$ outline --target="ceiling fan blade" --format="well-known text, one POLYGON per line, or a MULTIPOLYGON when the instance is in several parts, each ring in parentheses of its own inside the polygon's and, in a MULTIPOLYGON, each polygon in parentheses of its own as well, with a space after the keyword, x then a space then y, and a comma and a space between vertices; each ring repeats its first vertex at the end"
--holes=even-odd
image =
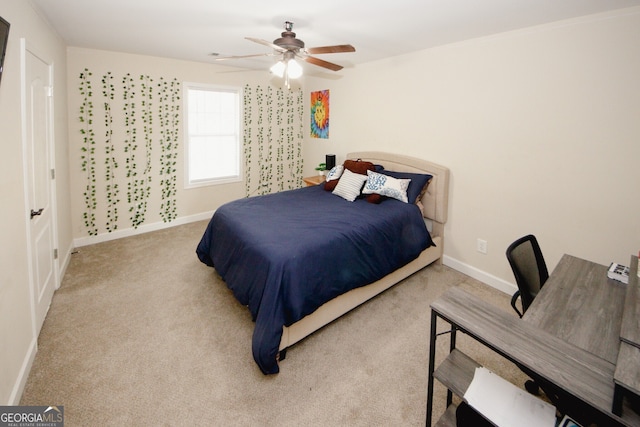
POLYGON ((245 37, 247 40, 260 44, 270 47, 277 51, 282 52, 283 52, 287 50, 283 48, 265 40, 256 38, 249 37, 245 37))
POLYGON ((213 60, 220 61, 235 59, 239 59, 257 57, 270 56, 274 56, 277 54, 271 53, 264 53, 260 54, 253 54, 247 55, 233 56, 217 57, 213 60))
POLYGON ((315 54, 336 53, 351 52, 355 52, 355 48, 352 45, 347 44, 343 45, 339 45, 307 48, 306 51, 310 54, 315 54))
POLYGON ((318 66, 326 68, 334 71, 338 71, 342 69, 343 67, 339 65, 326 61, 310 56, 301 56, 301 57, 304 61, 312 64, 318 66))

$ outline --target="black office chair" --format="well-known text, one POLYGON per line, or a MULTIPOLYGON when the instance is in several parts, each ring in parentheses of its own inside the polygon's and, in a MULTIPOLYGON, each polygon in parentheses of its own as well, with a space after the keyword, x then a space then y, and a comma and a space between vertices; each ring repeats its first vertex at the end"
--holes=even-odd
POLYGON ((511 298, 511 305, 520 317, 522 317, 548 278, 549 274, 539 245, 534 235, 527 235, 515 241, 507 248, 506 255, 515 277, 518 289, 511 298), (522 311, 519 310, 516 304, 519 297, 522 305, 522 311))
MULTIPOLYGON (((548 271, 539 245, 534 235, 527 235, 513 242, 506 250, 506 255, 515 277, 518 289, 511 298, 511 305, 518 315, 522 317, 548 278, 548 271), (522 311, 519 310, 516 304, 519 297, 522 305, 522 311)), ((539 382, 537 379, 525 381, 525 388, 530 394, 539 395, 539 382)), ((533 378, 532 374, 525 369, 521 369, 526 373, 533 378)))

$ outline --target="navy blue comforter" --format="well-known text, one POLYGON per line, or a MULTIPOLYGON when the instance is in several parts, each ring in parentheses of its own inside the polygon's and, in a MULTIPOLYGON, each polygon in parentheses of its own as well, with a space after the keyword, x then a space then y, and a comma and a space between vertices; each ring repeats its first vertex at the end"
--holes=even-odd
POLYGON ((196 250, 199 259, 209 266, 214 267, 240 302, 249 308, 255 323, 252 346, 254 359, 264 374, 271 374, 279 371, 276 359, 284 325, 289 326, 314 311, 324 303, 354 288, 369 284, 413 260, 425 249, 433 244, 418 207, 392 199, 385 199, 381 204, 372 204, 361 198, 352 203, 324 190, 322 184, 279 193, 237 200, 221 206, 214 214, 196 250))

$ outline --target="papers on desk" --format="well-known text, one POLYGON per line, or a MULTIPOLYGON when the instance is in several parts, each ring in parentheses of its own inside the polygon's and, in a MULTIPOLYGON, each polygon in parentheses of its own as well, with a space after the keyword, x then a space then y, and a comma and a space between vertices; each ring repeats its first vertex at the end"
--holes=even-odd
POLYGON ((530 394, 483 367, 478 367, 475 372, 474 377, 464 396, 466 402, 486 418, 499 427, 546 427, 555 427, 555 407, 530 394))
POLYGON ((570 416, 565 415, 558 425, 558 427, 582 427, 576 421, 569 417, 570 416))

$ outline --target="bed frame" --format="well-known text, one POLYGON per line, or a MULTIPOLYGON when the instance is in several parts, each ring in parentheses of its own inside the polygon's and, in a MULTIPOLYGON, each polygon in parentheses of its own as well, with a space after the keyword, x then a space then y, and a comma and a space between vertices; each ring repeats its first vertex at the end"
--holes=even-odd
POLYGON ((324 304, 315 311, 288 327, 283 327, 283 334, 280 345, 280 360, 284 359, 287 348, 329 323, 435 261, 441 262, 444 242, 444 225, 447 221, 449 184, 449 168, 424 160, 402 155, 371 151, 347 153, 347 159, 359 159, 382 165, 386 170, 429 174, 433 176, 426 193, 421 200, 424 207, 424 216, 435 245, 425 250, 413 261, 377 281, 365 286, 354 289, 324 304))

